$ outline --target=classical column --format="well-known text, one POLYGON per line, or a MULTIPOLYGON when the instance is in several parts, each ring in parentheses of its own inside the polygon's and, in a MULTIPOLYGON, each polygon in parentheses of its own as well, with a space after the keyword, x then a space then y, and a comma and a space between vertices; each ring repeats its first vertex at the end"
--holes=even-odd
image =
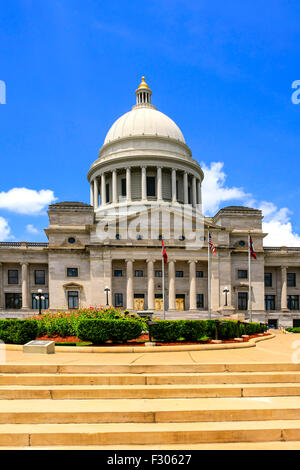
POLYGON ((113 203, 117 203, 118 202, 117 195, 117 170, 113 170, 112 173, 112 195, 113 203))
POLYGON ((175 278, 175 260, 170 260, 168 264, 168 268, 169 286, 169 310, 176 310, 176 297, 175 278))
POLYGON ((101 206, 105 205, 106 203, 106 180, 105 173, 102 173, 101 178, 101 206))
POLYGON ((22 309, 27 310, 29 309, 28 282, 28 267, 29 263, 21 263, 22 269, 22 309))
POLYGON ((134 301, 133 282, 133 260, 129 259, 127 259, 126 261, 125 259, 127 266, 127 309, 133 310, 134 306, 134 301))
POLYGON ((90 205, 93 206, 94 206, 94 181, 91 181, 90 186, 90 205))
POLYGON ((172 202, 176 202, 177 200, 177 195, 176 178, 176 170, 174 169, 172 169, 172 202))
POLYGON ((128 202, 131 202, 131 169, 130 167, 126 169, 126 198, 128 202))
POLYGON ((197 183, 197 204, 201 204, 202 203, 201 192, 201 182, 198 178, 197 183))
POLYGON ((94 203, 94 208, 97 209, 99 204, 99 184, 98 179, 99 178, 95 177, 94 182, 94 199, 93 197, 94 203))
POLYGON ((142 200, 144 200, 144 202, 147 198, 146 178, 146 167, 142 167, 141 170, 141 180, 142 196, 142 200))
POLYGON ((154 310, 155 305, 153 304, 155 303, 154 298, 154 263, 153 259, 147 259, 147 267, 148 287, 148 310, 154 310))
POLYGON ((184 204, 188 204, 188 176, 187 172, 184 172, 184 177, 183 175, 184 183, 184 204))
POLYGON ((162 169, 161 167, 157 167, 157 199, 158 201, 162 200, 162 169))
POLYGON ((281 290, 281 310, 283 311, 287 310, 287 267, 285 266, 281 266, 282 287, 281 290))
POLYGON ((4 307, 4 303, 3 286, 3 265, 4 264, 0 263, 0 309, 1 311, 4 307))
POLYGON ((192 178, 192 203, 193 207, 196 207, 197 202, 196 185, 196 178, 194 175, 192 178))
POLYGON ((189 282, 190 300, 190 304, 189 309, 192 310, 196 310, 197 306, 196 291, 196 262, 191 260, 189 262, 189 282))

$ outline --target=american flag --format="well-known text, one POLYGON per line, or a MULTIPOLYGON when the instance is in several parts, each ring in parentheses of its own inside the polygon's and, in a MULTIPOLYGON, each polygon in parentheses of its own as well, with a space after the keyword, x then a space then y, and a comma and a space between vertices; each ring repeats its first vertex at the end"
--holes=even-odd
POLYGON ((209 246, 212 253, 214 254, 216 253, 216 249, 213 243, 210 232, 209 235, 209 246))

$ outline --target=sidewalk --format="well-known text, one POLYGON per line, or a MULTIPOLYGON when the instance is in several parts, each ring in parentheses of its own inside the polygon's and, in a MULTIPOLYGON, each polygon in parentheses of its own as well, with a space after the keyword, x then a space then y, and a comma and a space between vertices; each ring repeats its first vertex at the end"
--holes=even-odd
MULTIPOLYGON (((38 354, 24 354, 20 351, 6 351, 6 363, 11 364, 100 364, 158 364, 162 363, 167 364, 212 363, 288 363, 292 363, 292 355, 296 350, 291 346, 295 341, 299 341, 299 345, 297 349, 300 349, 300 334, 276 334, 275 338, 257 343, 256 347, 244 349, 230 350, 195 351, 173 352, 133 353, 65 353, 61 352, 50 355, 38 354)), ((300 351, 299 353, 299 362, 300 360, 300 351)))

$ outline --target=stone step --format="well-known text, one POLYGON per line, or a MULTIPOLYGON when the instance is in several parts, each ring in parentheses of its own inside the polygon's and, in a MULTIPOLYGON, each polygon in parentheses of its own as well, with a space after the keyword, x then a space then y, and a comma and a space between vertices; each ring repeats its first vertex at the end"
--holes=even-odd
POLYGON ((17 424, 34 424, 109 423, 170 423, 187 422, 191 423, 204 422, 241 421, 286 420, 300 420, 300 397, 252 398, 205 398, 183 399, 141 399, 129 400, 123 399, 116 400, 108 399, 102 400, 98 399, 88 400, 5 400, 1 401, 0 422, 1 426, 6 423, 17 424))
POLYGON ((76 365, 68 364, 59 365, 53 364, 0 364, 0 374, 94 374, 136 374, 159 373, 192 373, 243 372, 247 373, 252 372, 279 372, 296 371, 300 372, 300 364, 288 363, 255 363, 249 364, 243 363, 221 364, 217 363, 205 364, 192 363, 174 364, 165 364, 160 363, 156 364, 105 364, 101 365, 97 364, 76 365))
POLYGON ((19 374, 13 373, 0 375, 0 386, 13 386, 22 385, 26 386, 83 385, 111 385, 172 385, 213 384, 217 385, 226 384, 255 384, 290 383, 295 384, 300 383, 300 371, 292 372, 282 372, 263 372, 235 373, 231 372, 223 373, 191 373, 139 374, 63 374, 39 373, 33 374, 27 373, 19 374))
POLYGON ((54 400, 77 399, 83 400, 88 399, 148 399, 189 398, 260 397, 277 397, 300 396, 300 386, 293 383, 277 383, 269 385, 264 384, 245 384, 233 385, 229 384, 221 385, 208 384, 192 385, 168 385, 164 386, 158 385, 113 385, 107 386, 91 385, 76 385, 70 386, 66 385, 46 386, 16 385, 12 388, 10 385, 0 386, 0 400, 17 400, 50 399, 54 400))
POLYGON ((173 424, 171 429, 167 423, 156 423, 80 424, 37 424, 33 426, 26 424, 0 424, 0 446, 29 447, 37 447, 68 446, 74 448, 80 446, 104 446, 114 444, 114 448, 121 445, 138 446, 172 445, 187 445, 211 443, 256 443, 300 441, 300 420, 287 421, 257 421, 253 422, 245 421, 217 422, 177 423, 173 424))

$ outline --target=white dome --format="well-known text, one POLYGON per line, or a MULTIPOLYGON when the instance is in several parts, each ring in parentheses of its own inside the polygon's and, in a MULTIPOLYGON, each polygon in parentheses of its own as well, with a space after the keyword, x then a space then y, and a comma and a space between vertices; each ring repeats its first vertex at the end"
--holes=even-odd
POLYGON ((173 120, 150 105, 151 106, 136 106, 129 112, 121 116, 112 126, 106 136, 104 143, 104 145, 121 138, 133 136, 154 136, 170 138, 185 143, 184 137, 181 131, 173 120))

